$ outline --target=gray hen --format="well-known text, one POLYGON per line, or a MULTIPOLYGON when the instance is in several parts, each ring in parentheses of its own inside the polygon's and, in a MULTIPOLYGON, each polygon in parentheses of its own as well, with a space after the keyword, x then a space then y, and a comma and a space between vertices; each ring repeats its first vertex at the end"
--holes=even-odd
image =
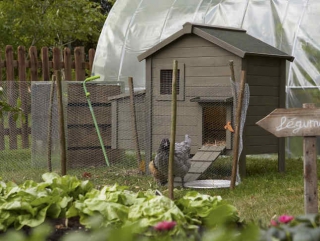
MULTIPOLYGON (((190 157, 191 140, 189 136, 185 134, 185 140, 179 143, 175 143, 175 150, 173 166, 173 173, 174 177, 180 177, 182 181, 182 185, 184 188, 184 177, 190 169, 191 163, 189 159, 190 157)), ((170 143, 168 138, 164 138, 161 142, 160 146, 157 153, 154 161, 150 163, 149 167, 151 172, 158 181, 163 185, 167 183, 168 177, 169 150, 170 143)))

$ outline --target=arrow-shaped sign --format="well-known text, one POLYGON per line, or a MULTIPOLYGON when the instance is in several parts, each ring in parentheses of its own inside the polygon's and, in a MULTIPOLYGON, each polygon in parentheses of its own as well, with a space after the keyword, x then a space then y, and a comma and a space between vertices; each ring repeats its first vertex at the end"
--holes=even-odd
POLYGON ((320 136, 320 108, 291 108, 289 109, 276 109, 267 116, 256 123, 258 125, 269 132, 278 137, 301 136, 320 136))

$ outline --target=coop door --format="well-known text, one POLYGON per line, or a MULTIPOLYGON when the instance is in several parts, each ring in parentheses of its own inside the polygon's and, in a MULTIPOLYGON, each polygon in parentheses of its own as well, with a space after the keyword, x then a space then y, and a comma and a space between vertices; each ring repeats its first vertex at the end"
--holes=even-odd
POLYGON ((231 136, 232 136, 230 131, 225 129, 226 124, 230 121, 231 123, 231 106, 223 104, 212 104, 214 105, 203 106, 203 131, 202 135, 203 139, 203 145, 209 145, 226 146, 227 149, 231 149, 231 136))

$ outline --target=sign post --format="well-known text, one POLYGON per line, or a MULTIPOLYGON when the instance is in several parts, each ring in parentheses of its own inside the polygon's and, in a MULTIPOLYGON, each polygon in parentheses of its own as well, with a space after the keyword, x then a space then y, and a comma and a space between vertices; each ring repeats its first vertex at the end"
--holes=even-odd
POLYGON ((304 168, 304 195, 305 213, 318 213, 318 196, 317 173, 317 165, 316 160, 317 156, 316 143, 316 136, 320 136, 320 109, 316 108, 314 104, 310 103, 303 104, 303 108, 280 109, 276 109, 264 118, 256 123, 256 124, 278 137, 303 136, 304 168))

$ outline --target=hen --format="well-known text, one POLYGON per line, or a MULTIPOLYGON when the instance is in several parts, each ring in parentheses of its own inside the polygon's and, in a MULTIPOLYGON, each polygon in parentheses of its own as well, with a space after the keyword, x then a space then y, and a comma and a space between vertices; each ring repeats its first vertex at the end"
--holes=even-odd
MULTIPOLYGON (((168 169, 169 159, 170 143, 169 139, 165 138, 161 142, 158 150, 154 160, 149 163, 149 167, 150 171, 154 177, 161 185, 165 185, 168 180, 168 169)), ((179 143, 175 143, 175 149, 173 165, 173 177, 180 177, 182 182, 182 186, 184 187, 184 177, 190 169, 191 163, 189 159, 190 157, 191 140, 189 136, 185 134, 185 140, 179 143)))

